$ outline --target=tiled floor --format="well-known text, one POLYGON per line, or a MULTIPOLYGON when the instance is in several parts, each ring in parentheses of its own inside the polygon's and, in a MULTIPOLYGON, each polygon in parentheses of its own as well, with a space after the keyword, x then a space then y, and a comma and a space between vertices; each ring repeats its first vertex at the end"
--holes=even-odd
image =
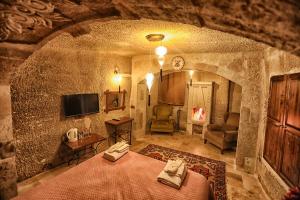
MULTIPOLYGON (((256 177, 243 172, 235 170, 235 153, 232 151, 225 151, 223 155, 221 155, 219 150, 214 146, 210 144, 203 144, 203 141, 200 136, 189 136, 177 133, 172 136, 170 135, 163 135, 159 134, 155 135, 148 135, 142 139, 133 142, 133 144, 130 149, 133 151, 138 151, 145 147, 150 143, 159 145, 179 150, 188 152, 199 155, 208 157, 214 159, 221 160, 226 162, 226 168, 227 194, 229 200, 265 200, 269 199, 263 192, 259 183, 256 177)), ((36 176, 26 180, 18 184, 18 188, 19 194, 39 184, 46 182, 52 178, 76 165, 68 166, 64 165, 57 168, 40 174, 36 176)))

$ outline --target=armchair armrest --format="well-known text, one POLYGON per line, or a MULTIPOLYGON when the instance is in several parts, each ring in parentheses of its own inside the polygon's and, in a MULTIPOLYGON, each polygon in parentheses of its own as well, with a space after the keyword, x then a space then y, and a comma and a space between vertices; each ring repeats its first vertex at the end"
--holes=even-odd
POLYGON ((207 126, 207 130, 212 131, 223 131, 223 127, 221 125, 213 124, 208 124, 207 126))
POLYGON ((231 142, 237 141, 238 133, 238 131, 231 130, 233 131, 224 131, 224 137, 226 141, 231 142))

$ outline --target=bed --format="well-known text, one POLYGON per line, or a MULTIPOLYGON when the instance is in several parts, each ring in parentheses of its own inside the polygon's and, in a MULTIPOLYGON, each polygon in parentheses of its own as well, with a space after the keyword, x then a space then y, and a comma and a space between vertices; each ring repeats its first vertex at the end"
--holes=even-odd
POLYGON ((177 190, 161 183, 157 182, 156 177, 166 164, 164 162, 141 155, 131 151, 114 163, 103 159, 101 153, 63 173, 44 183, 14 198, 13 200, 94 200, 137 200, 144 199, 163 200, 167 199, 178 200, 208 200, 209 187, 206 178, 199 174, 189 170, 181 188, 177 190))

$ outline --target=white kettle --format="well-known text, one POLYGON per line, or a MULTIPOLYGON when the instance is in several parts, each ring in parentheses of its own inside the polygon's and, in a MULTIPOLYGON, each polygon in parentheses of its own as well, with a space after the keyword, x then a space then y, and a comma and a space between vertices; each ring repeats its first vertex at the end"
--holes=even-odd
POLYGON ((78 139, 78 129, 76 128, 71 128, 66 134, 67 137, 69 142, 76 142, 78 139))

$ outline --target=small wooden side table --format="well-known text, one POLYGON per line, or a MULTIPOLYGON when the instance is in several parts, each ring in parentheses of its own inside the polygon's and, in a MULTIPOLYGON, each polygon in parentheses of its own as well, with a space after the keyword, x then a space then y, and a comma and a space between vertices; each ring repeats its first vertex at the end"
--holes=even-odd
POLYGON ((196 134, 202 134, 203 130, 203 123, 192 123, 192 135, 194 135, 194 131, 196 134))
POLYGON ((81 151, 85 151, 88 149, 92 149, 92 152, 93 150, 95 155, 97 152, 98 147, 101 143, 102 142, 106 140, 106 138, 97 134, 93 133, 89 135, 91 136, 87 136, 74 142, 64 142, 64 143, 73 153, 73 154, 72 158, 68 161, 68 166, 70 163, 70 162, 76 159, 77 159, 77 164, 79 163, 80 157, 80 153, 81 151), (97 147, 93 147, 93 146, 95 143, 99 143, 95 146, 97 147))
POLYGON ((127 117, 123 117, 118 120, 113 119, 111 120, 105 121, 105 125, 106 124, 113 127, 114 129, 112 136, 112 138, 113 136, 115 140, 115 144, 117 141, 117 137, 121 135, 121 134, 117 132, 121 130, 118 128, 122 125, 129 123, 130 124, 129 133, 128 131, 129 137, 129 144, 131 144, 132 127, 132 124, 133 118, 127 117))

